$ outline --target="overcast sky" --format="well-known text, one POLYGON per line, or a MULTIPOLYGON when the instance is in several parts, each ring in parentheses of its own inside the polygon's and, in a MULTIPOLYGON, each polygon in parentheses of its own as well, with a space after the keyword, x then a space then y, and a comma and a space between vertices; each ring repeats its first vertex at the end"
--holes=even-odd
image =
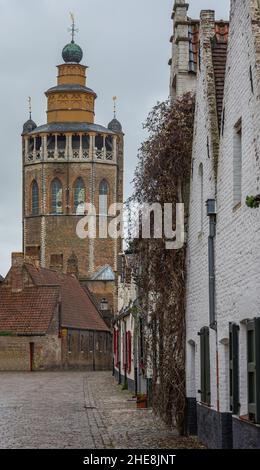
MULTIPOLYGON (((138 147, 145 136, 142 125, 150 109, 159 101, 167 99, 169 86, 169 69, 168 62, 171 52, 169 40, 172 33, 171 13, 174 0, 0 0, 1 14, 0 45, 0 111, 1 115, 0 226, 0 274, 5 275, 10 265, 10 252, 21 250, 21 235, 22 231, 21 210, 22 191, 21 184, 21 132, 23 123, 28 119, 27 98, 31 94, 33 102, 33 118, 38 125, 45 123, 46 100, 43 92, 56 83, 56 65, 62 62, 61 53, 63 46, 71 40, 67 30, 70 24, 69 11, 74 12, 79 30, 76 39, 84 51, 84 63, 89 66, 88 77, 88 85, 95 90, 98 96, 96 103, 96 123, 107 125, 112 117, 112 96, 118 95, 118 118, 122 123, 125 134, 125 196, 130 194, 138 147)), ((201 9, 216 9, 216 18, 228 18, 229 0, 190 0, 189 16, 197 18, 201 9)))

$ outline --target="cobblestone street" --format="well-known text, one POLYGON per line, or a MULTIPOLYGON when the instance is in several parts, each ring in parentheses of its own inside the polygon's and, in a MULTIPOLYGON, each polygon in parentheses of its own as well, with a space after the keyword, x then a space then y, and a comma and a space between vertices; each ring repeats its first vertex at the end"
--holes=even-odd
POLYGON ((135 449, 156 448, 196 448, 201 446, 196 439, 179 438, 175 432, 170 430, 154 416, 151 410, 138 410, 130 392, 121 390, 109 372, 86 373, 82 372, 55 372, 51 373, 0 373, 0 448, 79 448, 92 449, 131 448, 135 449))

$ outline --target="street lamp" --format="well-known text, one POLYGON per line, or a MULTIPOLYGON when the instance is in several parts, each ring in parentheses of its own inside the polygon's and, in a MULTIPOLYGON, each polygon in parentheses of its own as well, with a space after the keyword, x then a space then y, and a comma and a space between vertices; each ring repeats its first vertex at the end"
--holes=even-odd
POLYGON ((108 309, 108 301, 104 298, 103 298, 100 303, 100 310, 103 311, 107 311, 108 309))

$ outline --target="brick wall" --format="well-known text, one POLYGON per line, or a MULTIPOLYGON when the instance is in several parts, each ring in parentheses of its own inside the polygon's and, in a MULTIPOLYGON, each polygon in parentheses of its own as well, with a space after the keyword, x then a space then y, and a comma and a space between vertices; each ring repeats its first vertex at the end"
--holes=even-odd
POLYGON ((0 371, 30 371, 30 343, 34 343, 33 370, 45 370, 56 369, 60 367, 61 351, 61 345, 57 335, 49 335, 41 337, 14 337, 0 337, 0 371))

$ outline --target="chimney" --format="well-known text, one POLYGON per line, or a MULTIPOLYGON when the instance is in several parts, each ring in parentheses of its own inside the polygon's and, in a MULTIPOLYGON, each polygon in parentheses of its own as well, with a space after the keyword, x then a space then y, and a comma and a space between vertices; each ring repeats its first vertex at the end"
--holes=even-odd
POLYGON ((23 289, 23 272, 24 258, 24 254, 19 252, 20 253, 12 253, 12 258, 11 279, 11 284, 12 292, 21 292, 23 289))
POLYGON ((200 24, 201 30, 202 42, 208 41, 210 39, 215 35, 215 11, 213 10, 202 10, 200 15, 200 19, 201 23, 200 24))

